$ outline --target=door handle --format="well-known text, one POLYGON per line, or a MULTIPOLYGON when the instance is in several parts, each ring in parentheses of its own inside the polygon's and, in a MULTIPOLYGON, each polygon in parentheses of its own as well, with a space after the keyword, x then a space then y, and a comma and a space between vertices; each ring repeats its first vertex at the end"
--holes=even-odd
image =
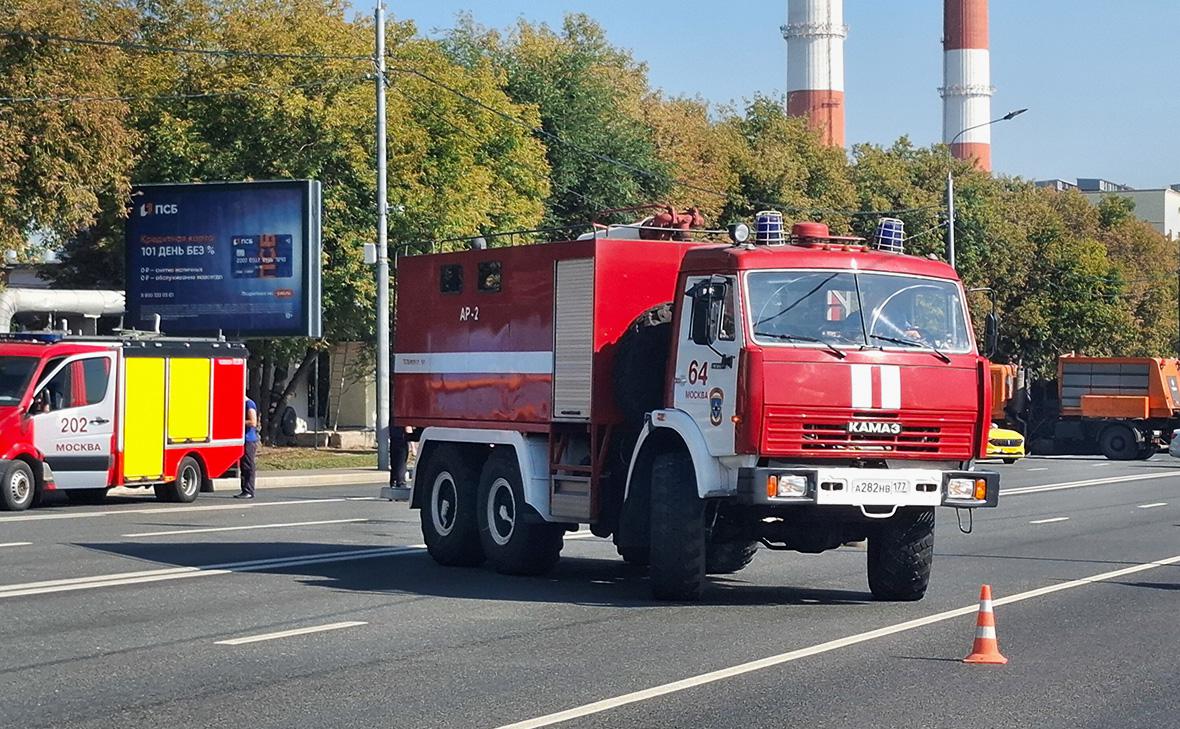
POLYGON ((108 419, 102 418, 94 418, 89 421, 93 424, 100 425, 106 424, 110 422, 108 419))

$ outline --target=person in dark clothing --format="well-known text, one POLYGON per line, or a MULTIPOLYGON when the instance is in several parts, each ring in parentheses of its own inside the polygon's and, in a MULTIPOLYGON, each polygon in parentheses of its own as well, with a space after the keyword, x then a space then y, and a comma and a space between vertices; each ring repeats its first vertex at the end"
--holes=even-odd
POLYGON ((255 460, 258 442, 258 436, 257 427, 258 423, 257 406, 248 396, 245 401, 245 436, 244 451, 239 466, 241 485, 241 492, 233 498, 250 499, 255 498, 255 460))
POLYGON ((391 462, 390 485, 396 488, 404 487, 408 485, 406 481, 407 464, 410 451, 410 447, 405 428, 398 426, 393 426, 390 430, 391 449, 391 462))

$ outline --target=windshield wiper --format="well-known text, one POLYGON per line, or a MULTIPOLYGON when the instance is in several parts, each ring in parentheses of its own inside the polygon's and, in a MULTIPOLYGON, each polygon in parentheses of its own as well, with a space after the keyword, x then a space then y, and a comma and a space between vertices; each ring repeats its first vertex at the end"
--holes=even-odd
POLYGON ((868 335, 874 339, 907 346, 926 349, 945 363, 951 363, 950 358, 933 345, 913 340, 897 338, 873 334, 868 335))
POLYGON ((760 336, 787 341, 792 341, 822 344, 826 350, 842 360, 847 356, 845 352, 826 340, 822 339, 798 335, 774 333, 758 331, 754 331, 755 336, 760 336))

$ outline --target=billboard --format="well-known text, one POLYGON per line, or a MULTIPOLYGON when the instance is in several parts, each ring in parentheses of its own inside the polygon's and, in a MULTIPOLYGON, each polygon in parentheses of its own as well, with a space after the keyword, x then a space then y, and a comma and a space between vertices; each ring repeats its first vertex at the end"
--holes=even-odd
POLYGON ((160 315, 161 331, 175 335, 213 335, 219 333, 234 337, 321 336, 320 256, 321 248, 321 197, 319 181, 306 180, 251 182, 142 185, 134 186, 126 236, 126 326, 138 329, 152 329, 155 315, 160 315))

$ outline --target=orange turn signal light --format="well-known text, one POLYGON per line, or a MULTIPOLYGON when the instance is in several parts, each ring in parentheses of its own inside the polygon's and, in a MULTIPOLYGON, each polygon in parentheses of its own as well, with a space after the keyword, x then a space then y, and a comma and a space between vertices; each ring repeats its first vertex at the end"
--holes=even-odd
POLYGON ((987 482, 983 479, 976 479, 974 485, 974 498, 977 500, 986 500, 987 492, 987 482))
POLYGON ((776 475, 770 475, 767 479, 766 489, 768 498, 775 498, 778 494, 778 479, 776 475))

